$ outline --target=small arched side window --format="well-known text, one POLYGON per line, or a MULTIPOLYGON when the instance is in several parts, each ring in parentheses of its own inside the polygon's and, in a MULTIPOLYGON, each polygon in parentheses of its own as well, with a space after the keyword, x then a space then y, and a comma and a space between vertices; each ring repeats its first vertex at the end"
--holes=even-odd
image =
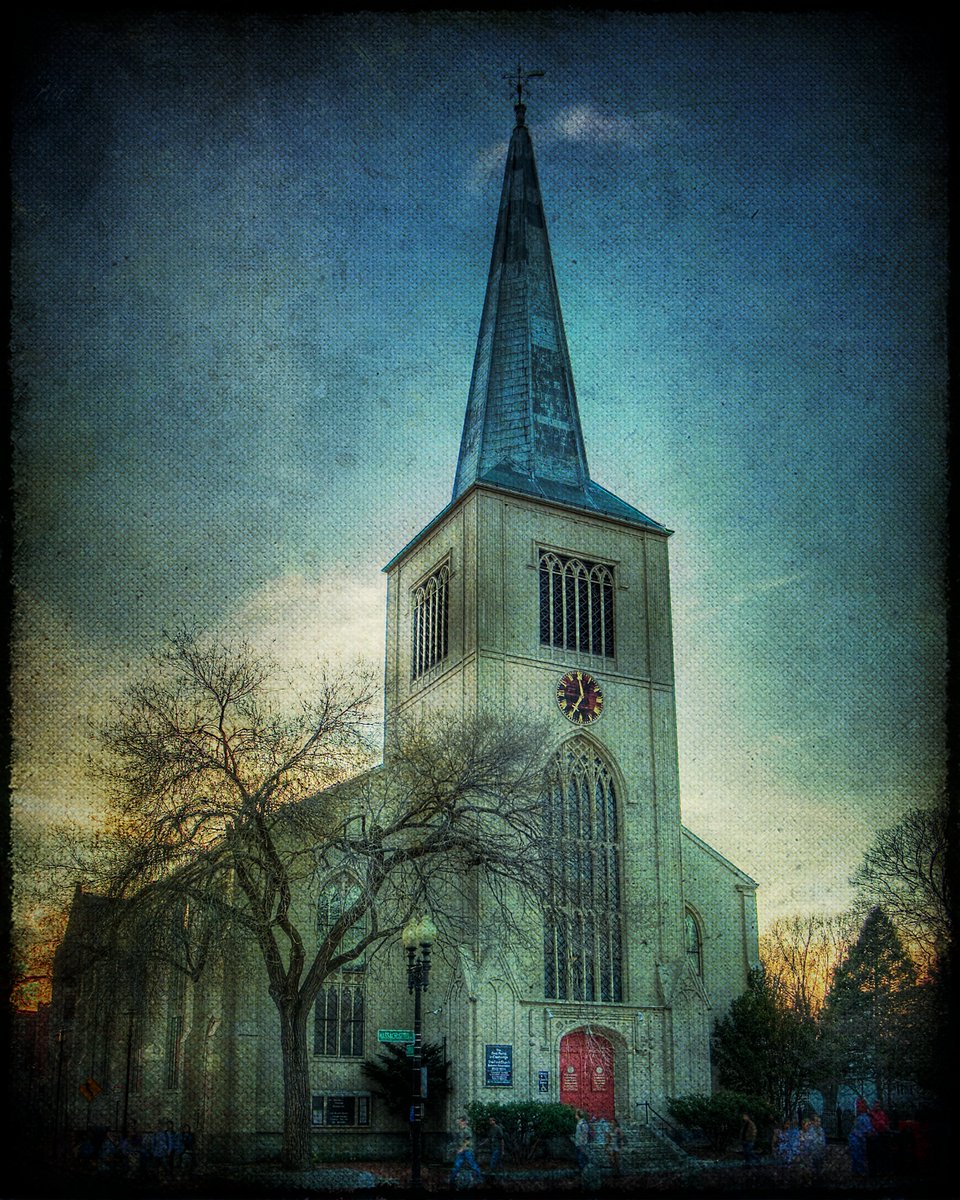
POLYGON ((685 950, 691 965, 699 976, 703 974, 702 938, 699 923, 693 912, 689 908, 685 910, 685 950))

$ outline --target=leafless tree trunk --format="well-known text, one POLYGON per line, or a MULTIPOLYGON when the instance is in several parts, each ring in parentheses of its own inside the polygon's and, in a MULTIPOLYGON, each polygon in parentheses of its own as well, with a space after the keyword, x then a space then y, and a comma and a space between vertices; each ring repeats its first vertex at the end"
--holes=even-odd
POLYGON ((527 928, 538 885, 549 873, 550 852, 540 830, 543 733, 520 719, 444 722, 395 728, 384 765, 367 770, 362 736, 371 687, 333 678, 318 687, 312 700, 281 710, 268 666, 245 649, 180 633, 169 640, 148 678, 129 692, 104 735, 105 774, 114 784, 116 852, 106 879, 107 889, 150 953, 195 975, 203 973, 211 948, 235 937, 255 947, 263 962, 279 1022, 283 1065, 283 1163, 297 1169, 309 1163, 308 1017, 323 983, 335 971, 394 937, 410 917, 426 907, 454 930, 464 913, 456 899, 467 885, 483 886, 488 896, 500 898, 500 926, 520 937, 527 928), (335 885, 342 889, 314 949, 316 899, 335 885), (298 912, 297 896, 313 895, 314 905, 298 912), (314 914, 309 928, 301 923, 306 910, 314 914))

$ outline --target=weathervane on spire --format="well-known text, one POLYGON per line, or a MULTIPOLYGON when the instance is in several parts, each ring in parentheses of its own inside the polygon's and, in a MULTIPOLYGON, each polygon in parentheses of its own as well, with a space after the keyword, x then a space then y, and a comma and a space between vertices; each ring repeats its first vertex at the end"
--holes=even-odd
POLYGON ((504 75, 505 79, 515 86, 517 98, 515 105, 518 124, 523 124, 525 106, 522 101, 522 93, 529 80, 534 78, 543 77, 545 73, 541 71, 524 71, 519 62, 516 75, 504 75))

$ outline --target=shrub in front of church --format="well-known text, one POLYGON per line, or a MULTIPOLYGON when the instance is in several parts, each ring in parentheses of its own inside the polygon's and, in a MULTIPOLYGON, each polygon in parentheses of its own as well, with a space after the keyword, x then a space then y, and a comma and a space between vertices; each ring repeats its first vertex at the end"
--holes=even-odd
POLYGON ((707 1142, 715 1153, 723 1153, 732 1142, 737 1139, 743 1112, 749 1113, 758 1128, 758 1147, 768 1143, 777 1117, 771 1105, 760 1097, 726 1090, 721 1090, 710 1096, 698 1095, 668 1099, 668 1109, 673 1120, 685 1130, 707 1142))
MULTIPOLYGON (((390 1113, 405 1122, 408 1120, 412 1093, 412 1058, 406 1054, 404 1045, 387 1044, 385 1050, 362 1064, 361 1071, 370 1084, 374 1095, 382 1100, 390 1113)), ((439 1044, 425 1041, 422 1045, 421 1064, 427 1070, 427 1094, 424 1103, 424 1119, 428 1123, 442 1113, 449 1086, 448 1080, 449 1062, 444 1060, 443 1049, 439 1044)))
POLYGON ((543 1156, 549 1140, 553 1138, 567 1139, 573 1135, 576 1123, 575 1109, 568 1105, 530 1101, 516 1101, 507 1103, 477 1102, 469 1105, 466 1110, 478 1144, 482 1146, 489 1127, 489 1117, 494 1117, 504 1130, 506 1160, 516 1163, 526 1163, 543 1156))

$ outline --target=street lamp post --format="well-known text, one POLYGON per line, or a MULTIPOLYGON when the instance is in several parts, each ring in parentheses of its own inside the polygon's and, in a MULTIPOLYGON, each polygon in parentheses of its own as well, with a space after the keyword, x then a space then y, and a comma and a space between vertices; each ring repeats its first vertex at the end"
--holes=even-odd
POLYGON ((58 1049, 54 1109, 53 1140, 53 1154, 55 1159, 59 1159, 61 1152, 60 1138, 61 1114, 61 1090, 63 1070, 65 1028, 61 1027, 57 1032, 56 1037, 58 1049))
POLYGON ((125 1139, 128 1135, 128 1116, 131 1075, 134 1012, 130 1009, 127 1014, 128 1020, 125 1074, 123 1097, 123 1112, 121 1130, 121 1136, 125 1139))
POLYGON ((428 989, 430 966, 430 950, 438 932, 428 915, 417 921, 411 920, 403 931, 402 940, 407 954, 407 977, 408 991, 414 995, 414 1046, 412 1070, 412 1088, 410 1114, 411 1144, 411 1188, 418 1191, 421 1187, 421 1137, 423 1117, 422 1058, 422 993, 428 989))

